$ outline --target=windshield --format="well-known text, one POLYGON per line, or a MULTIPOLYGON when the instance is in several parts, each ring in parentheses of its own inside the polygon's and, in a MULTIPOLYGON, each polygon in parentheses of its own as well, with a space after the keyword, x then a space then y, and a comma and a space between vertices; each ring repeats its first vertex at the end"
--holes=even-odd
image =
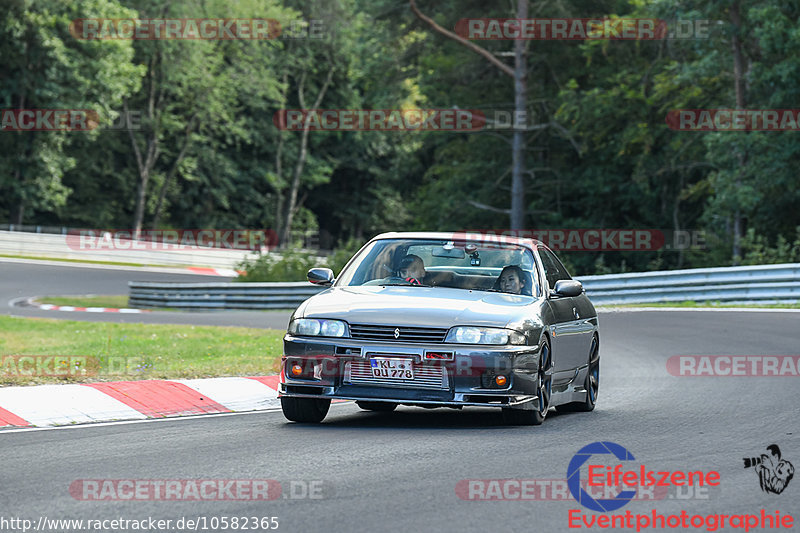
POLYGON ((445 287, 467 290, 493 291, 532 296, 539 294, 533 255, 528 248, 514 244, 426 239, 382 239, 373 242, 359 252, 341 273, 336 283, 337 286, 392 285, 445 287))

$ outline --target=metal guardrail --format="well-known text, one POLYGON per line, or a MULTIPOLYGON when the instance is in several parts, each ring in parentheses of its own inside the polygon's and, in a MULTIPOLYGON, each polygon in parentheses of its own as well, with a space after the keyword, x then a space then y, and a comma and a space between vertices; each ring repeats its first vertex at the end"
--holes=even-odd
POLYGON ((692 269, 579 277, 594 305, 604 305, 692 301, 705 302, 711 301, 732 302, 795 302, 800 300, 800 263, 788 264, 692 269))
POLYGON ((26 225, 10 224, 0 224, 0 231, 19 232, 31 232, 35 233, 58 234, 67 235, 70 229, 69 227, 61 226, 26 225))
MULTIPOLYGON (((595 305, 696 301, 747 302, 800 302, 800 263, 790 264, 694 269, 578 277, 595 305)), ((294 309, 304 300, 325 289, 307 282, 287 283, 173 283, 129 282, 130 305, 134 307, 166 307, 184 309, 294 309)))
POLYGON ((304 300, 325 289, 307 282, 253 283, 168 283, 146 282, 129 282, 129 305, 133 307, 160 307, 201 310, 220 309, 294 309, 304 300))

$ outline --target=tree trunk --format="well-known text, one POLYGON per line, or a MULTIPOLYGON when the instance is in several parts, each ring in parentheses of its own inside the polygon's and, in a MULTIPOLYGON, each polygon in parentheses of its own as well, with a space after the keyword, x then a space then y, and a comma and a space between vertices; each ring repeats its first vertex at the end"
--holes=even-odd
POLYGON ((157 205, 155 211, 152 225, 152 229, 158 229, 158 225, 160 221, 161 211, 169 183, 170 183, 177 171, 178 166, 185 156, 190 142, 190 138, 194 128, 194 123, 197 113, 189 119, 185 133, 185 135, 181 149, 163 183, 160 191, 157 205))
MULTIPOLYGON (((681 169, 675 201, 673 207, 672 214, 674 235, 677 235, 681 229, 680 220, 680 214, 681 194, 684 184, 684 177, 683 172, 681 169)), ((682 268, 684 260, 684 252, 683 248, 679 248, 678 253, 677 268, 682 268)))
MULTIPOLYGON (((156 52, 149 62, 149 80, 148 111, 149 133, 145 142, 146 154, 143 158, 132 129, 128 130, 129 136, 136 160, 139 179, 138 179, 134 220, 134 238, 139 239, 143 222, 148 182, 152 170, 160 153, 158 134, 158 123, 154 120, 156 111, 161 99, 161 93, 157 93, 157 71, 160 58, 160 52, 156 52)), ((127 101, 123 99, 123 107, 127 117, 128 112, 127 101)))
MULTIPOLYGON (((25 179, 24 172, 20 171, 20 167, 24 167, 22 163, 14 171, 15 177, 14 182, 17 186, 19 191, 17 195, 18 200, 15 212, 10 221, 11 224, 22 225, 24 217, 25 206, 24 193, 22 192, 24 188, 23 180, 25 179)), ((21 88, 21 92, 19 104, 19 110, 25 109, 27 93, 27 86, 24 82, 21 88)), ((32 143, 29 136, 24 139, 25 148, 25 156, 29 154, 32 143)), ((26 39, 24 46, 26 61, 28 58, 28 43, 26 39)), ((28 60, 25 65, 29 68, 32 66, 28 60)), ((28 157, 23 160, 27 163, 28 157)))
MULTIPOLYGON (((276 193, 276 202, 274 218, 274 228, 275 234, 279 239, 282 235, 282 230, 284 207, 283 176, 282 157, 283 148, 285 141, 284 131, 279 128, 277 132, 278 138, 278 143, 275 158, 275 173, 278 181, 273 185, 276 193)), ((287 102, 286 93, 288 89, 288 75, 284 72, 282 79, 281 107, 285 107, 287 102)), ((279 246, 283 243, 278 242, 279 246)))
MULTIPOLYGON (((491 52, 444 28, 420 11, 416 4, 416 0, 408 0, 412 11, 419 19, 427 24, 435 31, 459 43, 488 60, 492 64, 514 79, 515 105, 515 125, 512 141, 512 174, 510 224, 512 230, 523 229, 525 214, 524 185, 523 178, 525 174, 525 132, 527 120, 522 120, 522 124, 516 124, 516 120, 521 120, 525 115, 527 99, 526 74, 527 69, 525 44, 525 40, 516 40, 514 48, 515 54, 515 68, 513 69, 495 57, 491 52)), ((527 18, 528 12, 528 0, 517 0, 517 18, 527 18)))
MULTIPOLYGON (((525 173, 525 134, 527 123, 526 105, 527 101, 527 79, 526 42, 519 38, 514 45, 515 66, 514 73, 515 109, 513 141, 512 145, 512 170, 510 230, 524 230, 525 216, 525 195, 523 178, 525 173), (516 124, 517 120, 521 120, 521 124, 516 124)), ((518 0, 517 9, 517 19, 524 19, 528 18, 528 0, 518 0)))
MULTIPOLYGON (((283 245, 289 244, 289 240, 291 233, 293 220, 297 207, 297 197, 299 189, 301 177, 308 154, 308 137, 310 129, 310 115, 307 115, 304 122, 299 156, 295 167, 287 204, 280 243, 283 245)), ((332 66, 329 70, 325 81, 317 96, 312 109, 318 109, 331 82, 335 67, 332 66)), ((298 96, 301 109, 306 110, 303 89, 305 75, 302 76, 298 89, 298 96)))
MULTIPOLYGON (((146 143, 147 152, 144 160, 132 130, 129 130, 130 138, 137 164, 137 168, 139 177, 137 186, 136 205, 134 219, 134 238, 138 239, 142 229, 146 199, 147 187, 151 171, 154 166, 160 152, 157 135, 154 130, 146 143)), ((125 110, 127 114, 127 105, 125 110)))
MULTIPOLYGON (((733 26, 731 45, 733 56, 736 109, 744 109, 746 105, 745 83, 743 71, 742 45, 739 34, 741 27, 740 4, 738 0, 730 6, 730 19, 733 26)), ((743 223, 741 211, 737 206, 734 213, 733 226, 732 264, 737 265, 741 257, 741 239, 743 231, 743 223)), ((748 155, 746 151, 737 153, 739 164, 739 171, 737 172, 736 185, 738 190, 741 183, 741 175, 747 163, 748 155)))
POLYGON ((24 209, 24 200, 20 198, 16 208, 12 223, 15 225, 22 225, 23 221, 24 209))

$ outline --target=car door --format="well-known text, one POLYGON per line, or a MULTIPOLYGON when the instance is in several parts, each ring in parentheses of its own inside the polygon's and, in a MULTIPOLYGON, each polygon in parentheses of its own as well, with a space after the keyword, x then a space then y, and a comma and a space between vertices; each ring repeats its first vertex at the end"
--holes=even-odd
POLYGON ((556 322, 551 326, 551 335, 556 373, 565 372, 567 377, 574 373, 574 369, 586 364, 588 359, 588 353, 594 326, 589 320, 589 316, 581 316, 581 312, 578 298, 559 296, 550 293, 554 288, 557 281, 571 279, 570 275, 555 254, 544 246, 540 246, 538 250, 545 273, 546 280, 549 286, 547 292, 548 302, 556 322))

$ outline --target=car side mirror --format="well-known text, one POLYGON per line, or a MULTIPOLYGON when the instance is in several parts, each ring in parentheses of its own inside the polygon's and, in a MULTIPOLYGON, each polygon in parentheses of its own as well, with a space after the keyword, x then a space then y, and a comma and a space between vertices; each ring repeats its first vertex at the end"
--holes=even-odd
POLYGON ((307 278, 310 283, 323 286, 332 286, 334 279, 334 275, 332 270, 328 268, 311 268, 307 274, 307 278))
POLYGON ((554 289, 551 291, 551 295, 563 297, 575 297, 581 295, 583 291, 583 286, 578 280, 560 280, 556 282, 554 289))

